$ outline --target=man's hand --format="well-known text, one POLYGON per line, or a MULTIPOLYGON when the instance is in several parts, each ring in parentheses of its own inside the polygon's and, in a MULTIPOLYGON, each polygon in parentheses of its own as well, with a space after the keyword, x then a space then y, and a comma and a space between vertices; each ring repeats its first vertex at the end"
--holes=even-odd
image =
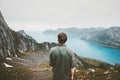
POLYGON ((51 71, 53 72, 53 67, 51 65, 50 70, 51 71))
POLYGON ((75 79, 74 78, 74 76, 71 76, 71 80, 75 79))

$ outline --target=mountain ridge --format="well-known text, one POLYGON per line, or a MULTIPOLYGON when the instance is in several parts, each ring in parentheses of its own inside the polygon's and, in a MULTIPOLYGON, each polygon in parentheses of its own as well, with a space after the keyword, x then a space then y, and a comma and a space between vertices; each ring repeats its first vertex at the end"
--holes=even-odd
POLYGON ((106 29, 102 31, 94 32, 87 35, 82 38, 82 39, 93 42, 97 44, 103 45, 104 46, 113 48, 120 49, 120 27, 113 27, 106 29))

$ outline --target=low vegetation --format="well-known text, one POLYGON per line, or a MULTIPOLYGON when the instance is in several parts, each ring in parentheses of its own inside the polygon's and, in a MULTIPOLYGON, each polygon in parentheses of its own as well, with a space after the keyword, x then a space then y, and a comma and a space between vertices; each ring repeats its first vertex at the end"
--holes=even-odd
POLYGON ((0 80, 32 80, 31 77, 31 72, 28 68, 22 67, 18 67, 10 68, 0 67, 0 80))
POLYGON ((97 68, 95 69, 81 70, 80 71, 78 70, 75 74, 74 80, 120 80, 120 75, 119 77, 120 71, 120 67, 116 67, 118 68, 104 69, 97 68))
MULTIPOLYGON (((52 72, 50 70, 50 65, 49 67, 48 63, 42 63, 44 64, 28 67, 14 67, 10 68, 0 67, 0 80, 52 80, 52 72)), ((76 69, 74 77, 74 80, 120 80, 120 75, 119 77, 120 71, 120 66, 114 66, 116 67, 112 67, 108 69, 94 68, 90 68, 86 70, 87 69, 82 70, 76 69)))

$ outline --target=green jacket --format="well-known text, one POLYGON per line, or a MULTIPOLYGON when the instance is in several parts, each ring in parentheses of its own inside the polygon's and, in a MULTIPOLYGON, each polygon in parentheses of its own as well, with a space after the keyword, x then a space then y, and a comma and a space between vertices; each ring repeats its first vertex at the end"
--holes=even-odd
POLYGON ((53 68, 53 80, 70 80, 71 76, 71 67, 72 69, 75 65, 74 60, 75 59, 74 54, 69 48, 64 45, 61 45, 51 48, 50 53, 50 58, 49 56, 50 61, 49 59, 50 63, 50 66, 54 67, 53 68))

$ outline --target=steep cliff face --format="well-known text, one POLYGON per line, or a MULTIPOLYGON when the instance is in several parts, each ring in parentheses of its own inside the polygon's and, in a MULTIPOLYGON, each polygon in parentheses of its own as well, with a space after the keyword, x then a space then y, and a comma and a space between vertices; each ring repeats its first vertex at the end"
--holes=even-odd
POLYGON ((96 32, 89 34, 82 39, 89 40, 90 41, 99 43, 110 47, 119 48, 120 50, 120 27, 111 27, 111 28, 101 31, 96 32))
POLYGON ((10 29, 4 20, 4 19, 1 13, 0 14, 0 58, 2 59, 8 56, 16 56, 17 49, 16 48, 16 42, 15 44, 16 41, 14 35, 13 37, 13 33, 16 33, 10 29))
POLYGON ((10 29, 6 22, 5 21, 1 13, 0 14, 0 62, 1 64, 6 57, 11 57, 9 56, 13 57, 17 57, 17 55, 19 52, 23 53, 28 51, 30 50, 34 51, 42 49, 47 50, 50 48, 50 43, 44 42, 46 43, 40 43, 42 44, 37 43, 37 41, 30 36, 26 34, 23 30, 16 32, 10 29))

